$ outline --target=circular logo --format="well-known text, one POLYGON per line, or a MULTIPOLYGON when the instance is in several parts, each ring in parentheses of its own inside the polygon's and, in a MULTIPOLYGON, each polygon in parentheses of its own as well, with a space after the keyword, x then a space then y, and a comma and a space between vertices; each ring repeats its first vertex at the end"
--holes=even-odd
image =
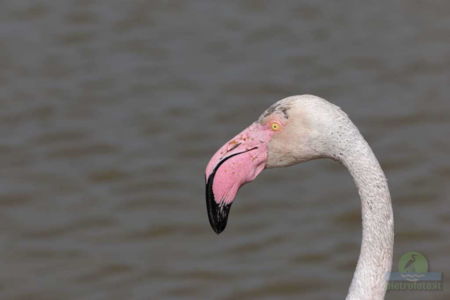
POLYGON ((424 273, 428 272, 428 262, 425 256, 422 254, 418 252, 414 251, 404 253, 400 258, 398 268, 400 273, 424 273))

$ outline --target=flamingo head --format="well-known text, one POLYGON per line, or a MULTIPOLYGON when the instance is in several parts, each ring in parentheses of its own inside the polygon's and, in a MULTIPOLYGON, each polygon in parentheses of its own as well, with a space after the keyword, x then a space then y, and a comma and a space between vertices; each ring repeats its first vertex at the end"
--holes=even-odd
POLYGON ((321 156, 312 145, 311 141, 316 136, 316 132, 311 129, 313 119, 306 117, 311 106, 307 104, 319 102, 318 97, 309 96, 297 96, 289 97, 279 101, 266 110, 259 119, 230 140, 215 153, 207 165, 205 174, 206 184, 206 199, 208 215, 211 226, 216 233, 220 233, 225 229, 230 208, 240 187, 253 180, 263 169, 273 167, 282 167, 317 158, 321 156), (307 101, 310 97, 314 101, 307 101))

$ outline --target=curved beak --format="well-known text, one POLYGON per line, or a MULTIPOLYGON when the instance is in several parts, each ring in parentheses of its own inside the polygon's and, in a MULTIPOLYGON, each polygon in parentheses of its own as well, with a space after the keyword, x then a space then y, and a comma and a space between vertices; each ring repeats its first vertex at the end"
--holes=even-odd
POLYGON ((207 166, 206 171, 206 202, 209 221, 214 231, 219 234, 224 230, 227 224, 228 215, 233 201, 240 187, 246 183, 252 181, 265 167, 268 155, 267 147, 267 143, 270 137, 260 124, 254 123, 220 148, 213 156, 207 166))

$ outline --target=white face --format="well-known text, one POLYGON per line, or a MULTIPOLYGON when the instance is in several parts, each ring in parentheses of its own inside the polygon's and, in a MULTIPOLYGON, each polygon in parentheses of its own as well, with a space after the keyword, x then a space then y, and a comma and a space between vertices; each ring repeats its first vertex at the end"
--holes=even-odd
POLYGON ((327 102, 323 102, 320 98, 311 96, 311 98, 303 97, 289 97, 279 101, 272 106, 262 114, 258 121, 260 124, 270 124, 275 122, 280 124, 280 128, 275 133, 268 144, 268 161, 266 167, 270 168, 275 167, 284 167, 302 162, 327 156, 329 138, 327 134, 330 130, 329 124, 333 117, 333 111, 337 108, 331 105, 327 102))

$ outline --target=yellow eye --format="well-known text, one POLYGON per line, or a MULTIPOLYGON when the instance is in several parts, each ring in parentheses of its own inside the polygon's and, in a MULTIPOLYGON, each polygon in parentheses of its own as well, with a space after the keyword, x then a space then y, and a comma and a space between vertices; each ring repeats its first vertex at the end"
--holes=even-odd
POLYGON ((280 124, 276 122, 272 122, 271 124, 271 128, 273 131, 277 131, 281 129, 281 125, 280 124))

